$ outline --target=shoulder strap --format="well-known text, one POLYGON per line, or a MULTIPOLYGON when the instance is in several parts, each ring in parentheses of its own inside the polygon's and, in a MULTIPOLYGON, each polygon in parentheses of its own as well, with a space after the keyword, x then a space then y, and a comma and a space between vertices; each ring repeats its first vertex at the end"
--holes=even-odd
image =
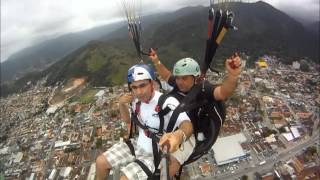
MULTIPOLYGON (((139 102, 136 103, 136 109, 131 108, 133 107, 133 102, 130 103, 131 114, 130 119, 131 121, 129 135, 129 139, 133 138, 133 129, 137 130, 136 129, 137 113, 136 114, 137 109, 137 106, 140 106, 139 102)), ((139 110, 140 108, 140 107, 138 108, 139 110)))
POLYGON ((181 100, 179 105, 178 106, 173 112, 173 113, 169 121, 167 128, 167 132, 172 132, 175 125, 178 117, 181 112, 186 112, 191 110, 202 105, 202 103, 197 102, 196 99, 197 95, 201 92, 201 86, 197 85, 195 85, 187 95, 181 100))
POLYGON ((134 147, 130 139, 124 141, 127 145, 129 147, 130 151, 133 156, 136 156, 135 153, 134 147))
POLYGON ((136 106, 134 111, 136 114, 137 115, 140 113, 141 101, 138 101, 136 104, 136 106))
POLYGON ((144 163, 137 159, 135 159, 134 162, 138 164, 146 174, 147 174, 148 178, 152 177, 153 174, 149 169, 144 163))
POLYGON ((135 110, 134 109, 131 113, 131 125, 129 137, 131 138, 132 136, 132 131, 133 123, 143 129, 146 129, 146 127, 142 124, 141 123, 138 119, 138 114, 140 113, 140 109, 141 103, 140 101, 136 103, 135 110))
POLYGON ((163 133, 164 123, 164 116, 168 113, 170 112, 170 108, 166 107, 164 109, 162 108, 164 103, 168 96, 164 94, 163 94, 159 97, 158 102, 156 108, 157 113, 158 111, 158 116, 160 121, 159 130, 160 133, 163 133))
MULTIPOLYGON (((152 142, 152 147, 154 158, 154 164, 156 168, 159 164, 160 158, 159 150, 158 149, 157 142, 159 142, 159 138, 157 137, 155 133, 150 132, 148 128, 139 121, 138 116, 140 113, 141 102, 140 101, 136 103, 136 106, 134 112, 131 113, 131 121, 138 126, 143 129, 148 137, 151 138, 152 142)), ((148 168, 141 162, 137 160, 135 162, 139 164, 149 177, 151 177, 152 174, 148 168)), ((164 122, 160 120, 160 127, 161 125, 163 130, 163 126, 164 122)), ((130 134, 132 134, 131 132, 131 128, 130 130, 130 134)), ((161 101, 163 101, 162 99, 161 101)))

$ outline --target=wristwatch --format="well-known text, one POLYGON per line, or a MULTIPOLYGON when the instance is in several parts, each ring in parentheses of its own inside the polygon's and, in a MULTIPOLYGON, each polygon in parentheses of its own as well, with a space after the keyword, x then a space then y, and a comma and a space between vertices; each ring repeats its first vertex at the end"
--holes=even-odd
POLYGON ((182 132, 183 136, 183 141, 184 143, 187 139, 187 137, 184 131, 180 129, 178 129, 182 132))
POLYGON ((159 60, 153 64, 157 65, 156 66, 161 64, 161 61, 159 60))

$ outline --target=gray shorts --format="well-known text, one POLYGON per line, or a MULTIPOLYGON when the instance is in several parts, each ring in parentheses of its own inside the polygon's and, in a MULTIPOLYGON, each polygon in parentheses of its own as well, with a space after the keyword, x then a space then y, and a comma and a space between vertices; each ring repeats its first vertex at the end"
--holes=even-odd
POLYGON ((187 161, 189 157, 192 153, 194 149, 195 145, 195 138, 193 134, 188 140, 184 142, 178 150, 171 154, 174 158, 175 157, 180 164, 182 164, 186 161, 187 161))
POLYGON ((135 150, 135 153, 136 157, 132 155, 128 146, 125 142, 119 142, 115 144, 105 152, 103 154, 111 165, 113 167, 120 167, 120 171, 130 180, 144 180, 148 178, 148 176, 138 164, 134 162, 135 158, 139 160, 147 166, 151 172, 154 172, 155 168, 154 167, 153 155, 154 154, 145 152, 142 148, 137 147, 136 142, 137 141, 131 140, 132 143, 135 150))
MULTIPOLYGON (((136 157, 132 155, 130 149, 126 143, 121 141, 115 144, 105 152, 103 154, 111 165, 113 167, 121 167, 120 170, 129 180, 145 180, 149 177, 147 175, 140 166, 133 160, 138 159, 147 166, 151 172, 154 172, 155 168, 154 166, 153 155, 152 153, 148 153, 141 148, 137 147, 136 141, 132 139, 131 141, 134 148, 136 157)), ((195 144, 195 139, 193 134, 187 141, 183 143, 183 148, 179 149, 175 152, 170 154, 177 159, 180 164, 182 164, 186 161, 193 151, 195 144)))

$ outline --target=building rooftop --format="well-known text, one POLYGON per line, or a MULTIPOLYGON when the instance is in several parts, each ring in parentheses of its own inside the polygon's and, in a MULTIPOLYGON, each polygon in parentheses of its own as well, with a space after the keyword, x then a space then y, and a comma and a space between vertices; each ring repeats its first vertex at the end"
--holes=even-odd
POLYGON ((240 133, 238 134, 237 134, 220 138, 218 138, 216 142, 212 148, 214 152, 216 161, 218 165, 220 165, 228 163, 233 161, 238 158, 246 155, 246 154, 242 148, 241 143, 245 142, 246 141, 246 137, 241 133, 240 133))
POLYGON ((73 168, 71 167, 65 167, 63 168, 62 168, 59 175, 65 178, 69 176, 73 168))

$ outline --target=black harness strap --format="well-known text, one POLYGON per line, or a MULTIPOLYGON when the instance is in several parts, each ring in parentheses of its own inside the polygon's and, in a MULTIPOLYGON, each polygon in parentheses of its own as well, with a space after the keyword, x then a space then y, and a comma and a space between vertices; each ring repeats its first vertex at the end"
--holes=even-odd
POLYGON ((135 156, 135 153, 134 148, 131 141, 130 140, 130 139, 126 140, 125 141, 125 142, 129 148, 132 155, 135 156))
POLYGON ((161 157, 161 151, 159 151, 157 143, 160 142, 155 140, 157 139, 153 138, 152 139, 152 146, 154 158, 154 165, 156 170, 159 165, 161 157))
MULTIPOLYGON (((163 132, 164 126, 164 116, 170 112, 172 110, 168 107, 162 109, 162 107, 164 103, 168 96, 166 95, 161 95, 159 98, 158 103, 155 110, 158 114, 159 120, 159 128, 158 133, 155 133, 149 130, 147 126, 142 124, 139 120, 138 117, 140 110, 141 103, 140 101, 136 103, 136 109, 132 111, 131 116, 131 120, 132 122, 130 130, 130 138, 132 134, 133 133, 131 133, 133 125, 134 124, 143 129, 146 136, 150 138, 152 141, 152 147, 154 158, 154 165, 156 170, 153 174, 149 169, 144 163, 137 159, 135 161, 145 172, 148 176, 149 177, 147 178, 152 180, 156 177, 160 175, 160 172, 158 168, 161 158, 161 151, 159 151, 158 147, 158 143, 164 131, 163 132)), ((130 140, 128 141, 130 142, 126 142, 128 146, 130 149, 131 153, 134 153, 134 150, 130 140), (132 150, 131 151, 130 144, 132 148, 132 150)))
POLYGON ((172 132, 175 125, 178 117, 181 112, 185 112, 189 111, 194 108, 199 107, 199 102, 198 104, 195 100, 197 96, 200 92, 201 90, 201 86, 197 85, 195 85, 191 90, 183 99, 178 106, 173 112, 172 116, 170 118, 167 128, 167 132, 172 132))
POLYGON ((165 95, 161 95, 159 98, 158 103, 156 109, 156 110, 158 113, 159 121, 160 119, 159 133, 163 133, 164 125, 164 116, 170 112, 172 110, 168 107, 167 107, 163 109, 162 108, 162 107, 164 103, 167 98, 167 96, 165 95))
MULTIPOLYGON (((134 112, 131 113, 131 118, 132 122, 141 128, 145 130, 148 129, 146 126, 141 123, 138 119, 138 114, 140 113, 140 109, 141 103, 140 101, 136 103, 136 110, 135 108, 134 112)), ((131 129, 130 130, 131 132, 131 129)))
MULTIPOLYGON (((136 125, 132 122, 131 121, 130 127, 129 138, 130 140, 133 136, 133 129, 136 125)), ((136 128, 135 129, 136 131, 136 128)))
POLYGON ((149 178, 153 176, 153 174, 150 170, 144 163, 137 159, 134 161, 134 162, 138 164, 148 176, 149 178))
POLYGON ((171 116, 167 127, 166 132, 172 132, 175 125, 178 117, 180 113, 181 112, 182 112, 179 107, 179 105, 173 112, 172 116, 171 116))
MULTIPOLYGON (((135 112, 131 113, 131 121, 136 125, 143 129, 146 136, 152 139, 154 139, 154 138, 158 141, 159 141, 159 137, 157 136, 161 136, 163 134, 159 129, 158 133, 153 132, 149 130, 148 126, 144 125, 139 121, 138 117, 139 111, 140 113, 140 108, 141 102, 139 102, 136 104, 136 108, 135 112)), ((159 117, 160 121, 160 126, 162 126, 162 130, 164 125, 164 122, 162 122, 161 121, 163 121, 163 117, 159 117)))
MULTIPOLYGON (((217 107, 218 108, 217 102, 214 107, 215 112, 211 111, 208 111, 208 115, 209 117, 213 117, 217 116, 218 121, 212 120, 212 121, 214 124, 215 128, 212 130, 214 130, 213 135, 214 133, 213 139, 211 141, 212 145, 211 146, 214 144, 218 137, 220 129, 221 129, 225 119, 225 114, 219 114, 217 107)), ((223 108, 222 106, 221 108, 223 108)))

